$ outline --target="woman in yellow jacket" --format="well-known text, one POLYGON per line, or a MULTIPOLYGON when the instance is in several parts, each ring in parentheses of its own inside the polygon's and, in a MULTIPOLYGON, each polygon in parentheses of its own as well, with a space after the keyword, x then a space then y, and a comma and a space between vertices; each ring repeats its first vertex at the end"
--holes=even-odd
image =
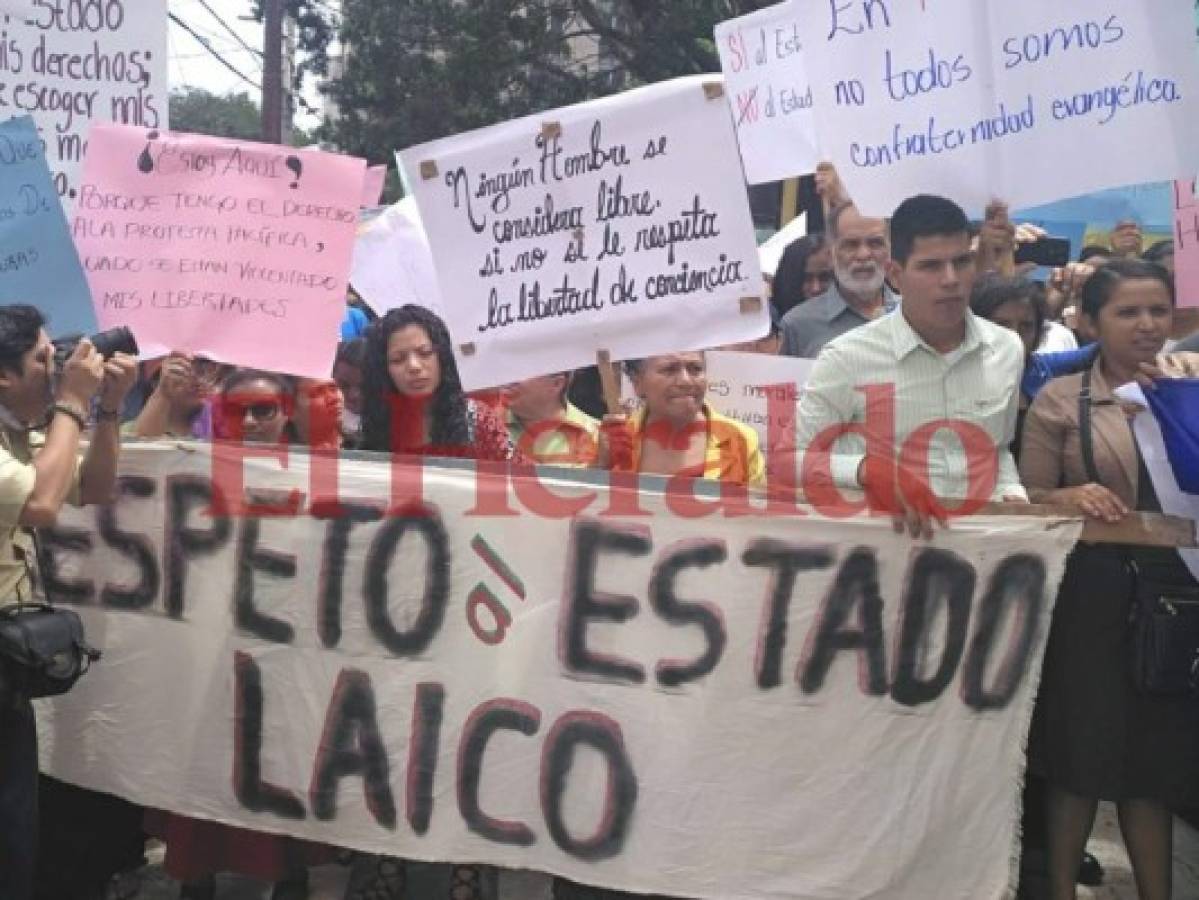
POLYGON ((672 476, 679 475, 761 487, 765 480, 765 462, 755 430, 713 411, 706 403, 707 385, 706 363, 703 352, 685 352, 625 362, 625 369, 643 406, 630 418, 607 416, 600 437, 599 464, 602 468, 672 476))
MULTIPOLYGON (((597 467, 620 471, 699 478, 747 486, 762 486, 765 482, 765 463, 756 431, 714 411, 706 404, 707 384, 706 364, 703 352, 686 352, 624 362, 624 366, 643 407, 630 417, 610 415, 603 420, 599 436, 597 467)), ((674 900, 658 896, 650 897, 576 884, 555 878, 554 900, 674 900)))

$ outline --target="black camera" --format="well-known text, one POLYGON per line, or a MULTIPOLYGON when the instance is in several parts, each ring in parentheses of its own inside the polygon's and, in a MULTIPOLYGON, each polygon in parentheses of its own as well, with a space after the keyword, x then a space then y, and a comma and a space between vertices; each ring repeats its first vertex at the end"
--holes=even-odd
MULTIPOLYGON (((97 351, 106 360, 110 359, 114 354, 120 352, 135 356, 140 352, 134 336, 128 327, 119 326, 91 336, 89 339, 97 351)), ((57 339, 52 342, 55 349, 55 370, 61 372, 67 360, 73 352, 83 336, 78 334, 57 339)))

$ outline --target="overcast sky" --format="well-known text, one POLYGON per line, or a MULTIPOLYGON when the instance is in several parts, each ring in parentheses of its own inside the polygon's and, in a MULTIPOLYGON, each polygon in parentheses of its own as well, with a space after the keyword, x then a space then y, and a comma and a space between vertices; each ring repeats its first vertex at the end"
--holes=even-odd
MULTIPOLYGON (((172 21, 169 25, 170 47, 170 78, 172 88, 189 86, 202 87, 214 93, 245 92, 259 102, 261 95, 262 61, 260 56, 243 45, 238 38, 251 48, 260 52, 263 45, 263 30, 259 23, 241 19, 250 16, 252 0, 169 0, 169 10, 209 41, 214 49, 253 83, 248 83, 220 63, 191 36, 172 21), (217 16, 236 33, 236 37, 219 22, 217 16)), ((319 116, 313 116, 299 107, 295 123, 304 127, 312 127, 319 122, 319 116)), ((320 109, 321 101, 314 84, 308 83, 303 96, 313 107, 320 109)))

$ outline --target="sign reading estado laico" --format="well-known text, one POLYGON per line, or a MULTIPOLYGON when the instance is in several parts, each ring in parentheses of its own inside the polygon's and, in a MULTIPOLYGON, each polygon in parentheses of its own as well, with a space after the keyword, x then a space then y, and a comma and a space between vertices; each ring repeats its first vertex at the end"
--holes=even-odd
POLYGON ((1009 517, 957 520, 930 545, 893 535, 889 518, 830 519, 798 507, 772 515, 766 499, 684 479, 609 490, 596 476, 508 474, 360 459, 313 458, 272 449, 148 444, 123 450, 118 499, 112 506, 69 512, 45 538, 45 583, 58 600, 79 610, 104 657, 69 694, 41 707, 43 770, 61 779, 173 812, 405 858, 470 861, 542 871, 625 891, 716 900, 776 900, 781 897, 1000 898, 1011 884, 1024 747, 1054 596, 1079 523, 1009 517), (246 494, 264 516, 244 517, 231 501, 246 494))
POLYGON ((836 165, 856 203, 868 214, 887 215, 908 195, 927 192, 946 194, 978 213, 996 196, 1017 208, 1124 185, 1193 176, 1199 169, 1199 80, 1193 0, 978 0, 974 2, 874 0, 793 0, 809 72, 814 73, 815 113, 822 148, 836 165))
POLYGON ((620 359, 756 339, 770 330, 756 243, 731 116, 719 75, 680 79, 514 121, 410 149, 398 155, 418 203, 437 268, 443 312, 452 333, 463 385, 475 389, 592 364, 601 349, 620 359))

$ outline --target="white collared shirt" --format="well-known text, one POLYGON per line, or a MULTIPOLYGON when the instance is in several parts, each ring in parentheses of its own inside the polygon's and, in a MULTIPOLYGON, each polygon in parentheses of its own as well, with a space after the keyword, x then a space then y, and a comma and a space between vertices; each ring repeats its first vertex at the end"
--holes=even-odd
MULTIPOLYGON (((976 471, 995 463, 996 479, 990 500, 1002 500, 1005 496, 1026 498, 1009 446, 1014 436, 1019 406, 1019 383, 1024 365, 1023 345, 1014 333, 966 312, 966 337, 962 344, 948 355, 935 351, 916 334, 901 311, 850 331, 828 344, 819 356, 800 401, 796 448, 801 457, 826 429, 849 425, 872 429, 871 439, 885 440, 896 458, 906 449, 905 464, 911 464, 909 438, 929 422, 954 421, 976 426, 986 435, 987 451, 970 453, 950 428, 937 429, 929 441, 927 468, 929 485, 940 498, 960 499, 969 497, 969 455, 976 471), (881 396, 868 417, 866 395, 859 389, 871 385, 893 385, 895 440, 885 433, 887 413, 881 396)), ((854 431, 836 438, 827 470, 838 488, 858 488, 859 465, 865 457, 867 435, 854 431)))

